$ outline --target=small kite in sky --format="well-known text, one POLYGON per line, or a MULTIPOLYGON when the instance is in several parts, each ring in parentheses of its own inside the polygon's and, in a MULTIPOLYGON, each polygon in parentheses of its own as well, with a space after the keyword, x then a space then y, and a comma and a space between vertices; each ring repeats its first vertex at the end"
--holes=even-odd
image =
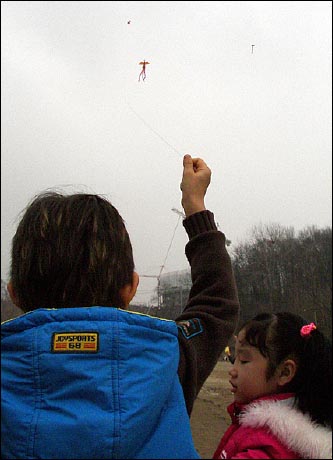
POLYGON ((252 55, 253 53, 253 49, 255 45, 251 45, 252 47, 252 55))
POLYGON ((141 76, 143 81, 144 81, 146 77, 145 68, 146 70, 146 65, 151 63, 144 60, 139 63, 139 65, 142 65, 142 69, 139 75, 139 77, 138 81, 140 81, 141 76))
POLYGON ((127 20, 127 24, 130 24, 131 23, 130 19, 128 22, 127 20))

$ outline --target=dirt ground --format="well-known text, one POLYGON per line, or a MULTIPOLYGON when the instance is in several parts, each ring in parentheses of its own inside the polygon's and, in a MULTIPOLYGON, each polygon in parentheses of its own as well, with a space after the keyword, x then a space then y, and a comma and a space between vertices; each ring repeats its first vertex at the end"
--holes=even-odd
POLYGON ((222 436, 230 424, 230 418, 226 410, 227 405, 233 401, 233 396, 230 390, 228 371, 232 365, 229 362, 219 361, 202 388, 195 402, 193 411, 191 417, 191 425, 193 437, 196 449, 201 457, 207 459, 211 459, 222 436))

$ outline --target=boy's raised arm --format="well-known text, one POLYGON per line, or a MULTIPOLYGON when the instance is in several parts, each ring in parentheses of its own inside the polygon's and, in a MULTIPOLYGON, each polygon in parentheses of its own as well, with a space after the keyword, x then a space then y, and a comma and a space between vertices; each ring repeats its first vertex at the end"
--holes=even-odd
POLYGON ((232 335, 236 327, 239 313, 239 304, 236 286, 230 259, 225 246, 225 237, 223 233, 217 230, 213 213, 206 209, 204 199, 211 177, 211 171, 203 160, 198 158, 192 159, 190 155, 185 155, 183 163, 183 175, 181 184, 182 196, 182 205, 186 214, 186 218, 183 223, 190 240, 186 246, 185 251, 191 267, 192 286, 187 304, 183 312, 176 320, 179 327, 180 359, 178 372, 183 389, 189 415, 193 407, 193 403, 203 384, 215 366, 219 357, 232 335))

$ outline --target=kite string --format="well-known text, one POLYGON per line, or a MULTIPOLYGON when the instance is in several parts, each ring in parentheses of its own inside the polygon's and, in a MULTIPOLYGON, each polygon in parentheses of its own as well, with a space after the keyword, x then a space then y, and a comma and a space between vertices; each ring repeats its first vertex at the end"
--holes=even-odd
MULTIPOLYGON (((153 128, 147 123, 141 115, 136 112, 126 99, 125 100, 125 101, 128 106, 131 110, 148 128, 156 135, 167 145, 171 148, 182 158, 184 156, 174 147, 164 138, 153 128)), ((168 257, 172 244, 180 221, 181 215, 179 215, 176 226, 175 227, 173 233, 164 261, 162 265, 159 273, 158 278, 159 280, 165 265, 166 261, 168 257)))
POLYGON ((173 241, 180 221, 181 215, 179 215, 177 223, 174 229, 174 231, 168 248, 163 264, 161 267, 160 273, 159 273, 158 277, 159 279, 165 266, 166 261, 170 251, 172 244, 173 241))
POLYGON ((140 114, 138 114, 128 102, 126 99, 126 102, 128 106, 131 110, 147 127, 156 135, 167 145, 172 149, 182 158, 184 156, 174 147, 164 138, 153 128, 146 122, 140 114))

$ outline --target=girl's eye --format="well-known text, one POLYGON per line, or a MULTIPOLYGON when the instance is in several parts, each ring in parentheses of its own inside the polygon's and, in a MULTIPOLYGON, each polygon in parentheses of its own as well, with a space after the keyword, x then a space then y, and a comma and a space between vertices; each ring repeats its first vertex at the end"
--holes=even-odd
POLYGON ((250 362, 245 360, 240 360, 240 363, 243 364, 250 362))

